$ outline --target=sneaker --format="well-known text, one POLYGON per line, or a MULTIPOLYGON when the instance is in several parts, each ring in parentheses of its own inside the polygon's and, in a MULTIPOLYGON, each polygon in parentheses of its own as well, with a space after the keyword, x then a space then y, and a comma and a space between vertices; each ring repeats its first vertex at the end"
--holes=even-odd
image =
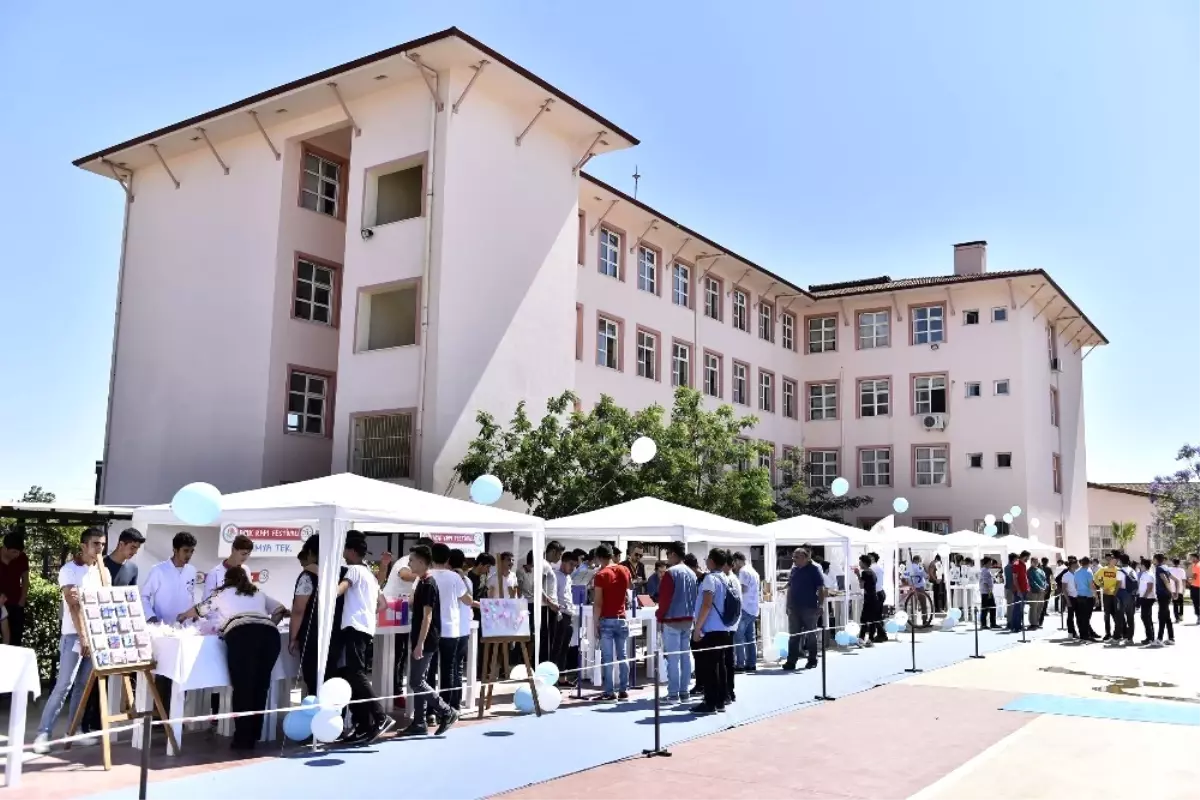
POLYGON ((689 695, 693 697, 702 696, 704 693, 703 688, 698 686, 694 688, 690 691, 689 695))
POLYGON ((724 706, 720 706, 716 708, 716 712, 719 713, 726 713, 726 707, 724 706))
POLYGON ((399 732, 397 735, 405 737, 428 736, 429 733, 427 725, 415 721, 399 732))
POLYGON ((702 703, 701 704, 695 705, 690 708, 691 713, 698 715, 707 715, 715 713, 719 710, 712 706, 702 703))
POLYGON ((79 747, 90 747, 99 745, 100 741, 100 736, 90 736, 77 740, 72 744, 79 747))
POLYGON ((436 729, 434 735, 441 736, 445 734, 459 719, 459 714, 452 709, 441 722, 436 729))
POLYGON ((597 699, 604 702, 611 702, 617 700, 617 695, 612 693, 606 692, 599 695, 597 699))
POLYGON ((617 695, 617 699, 623 701, 629 699, 628 691, 621 690, 617 695))
POLYGON ((396 724, 395 720, 389 716, 385 716, 383 720, 374 728, 370 731, 363 741, 366 744, 372 744, 382 736, 393 728, 396 724))
POLYGON ((818 666, 818 662, 816 659, 812 659, 807 661, 804 667, 806 669, 813 669, 818 666))
POLYGON ((33 752, 38 755, 45 755, 50 751, 48 734, 42 733, 38 733, 33 743, 33 752))
POLYGON ((690 696, 686 693, 680 693, 675 699, 678 704, 687 704, 691 702, 690 696))
POLYGON ((1105 634, 1102 640, 1104 641, 1108 641, 1112 638, 1111 634, 1105 634))
POLYGON ((1176 642, 1174 638, 1169 638, 1166 642, 1167 645, 1174 646, 1176 642))

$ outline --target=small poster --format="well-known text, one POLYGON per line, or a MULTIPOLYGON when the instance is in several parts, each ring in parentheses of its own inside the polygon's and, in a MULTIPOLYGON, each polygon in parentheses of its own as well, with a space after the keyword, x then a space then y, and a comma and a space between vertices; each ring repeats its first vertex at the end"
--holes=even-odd
POLYGON ((481 622, 481 639, 508 638, 529 639, 530 635, 529 614, 527 601, 523 599, 510 599, 485 598, 480 600, 481 622))
POLYGON ((134 667, 152 664, 153 656, 148 635, 144 633, 145 627, 141 597, 136 587, 112 587, 82 592, 82 599, 94 668, 103 668, 115 666, 134 667))

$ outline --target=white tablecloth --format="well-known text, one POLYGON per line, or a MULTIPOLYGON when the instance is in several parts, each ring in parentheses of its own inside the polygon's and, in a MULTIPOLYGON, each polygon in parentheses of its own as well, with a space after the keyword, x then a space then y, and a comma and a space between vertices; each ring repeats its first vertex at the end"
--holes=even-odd
MULTIPOLYGON (((12 693, 12 698, 6 747, 18 747, 24 745, 24 740, 28 695, 32 694, 35 699, 40 696, 40 683, 35 652, 31 649, 0 645, 0 693, 12 693)), ((5 786, 12 787, 20 784, 23 753, 18 751, 8 753, 5 774, 5 786)))
MULTIPOLYGON (((159 636, 151 640, 156 663, 153 672, 172 680, 171 698, 164 698, 169 718, 176 719, 189 715, 185 709, 186 692, 201 689, 220 690, 220 712, 225 713, 231 711, 226 644, 217 635, 159 636)), ((290 687, 299 670, 299 659, 288 651, 288 630, 280 630, 281 652, 272 672, 268 709, 273 711, 290 703, 290 687)), ((139 673, 137 685, 137 708, 143 710, 152 707, 143 672, 139 673)), ((264 714, 262 739, 274 739, 275 713, 264 714)), ((202 707, 194 711, 193 716, 210 713, 207 691, 199 696, 202 707)), ((232 720, 219 720, 218 728, 222 735, 231 735, 233 726, 232 720)), ((133 744, 135 748, 141 748, 141 728, 134 730, 133 744)), ((172 726, 177 741, 181 739, 183 725, 175 722, 172 726)), ((168 754, 175 755, 168 742, 168 754)))

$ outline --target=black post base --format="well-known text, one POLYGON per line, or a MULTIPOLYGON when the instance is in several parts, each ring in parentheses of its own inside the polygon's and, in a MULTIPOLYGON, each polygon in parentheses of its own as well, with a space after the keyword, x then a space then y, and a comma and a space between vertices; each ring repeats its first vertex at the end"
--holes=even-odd
POLYGON ((643 756, 648 757, 670 757, 673 755, 669 750, 663 749, 647 749, 642 751, 643 756))
POLYGON ((982 659, 986 658, 985 656, 981 655, 970 655, 969 658, 982 660, 982 659))
POLYGON ((837 699, 831 696, 818 694, 814 696, 814 700, 823 701, 833 701, 837 699))
POLYGON ((906 668, 903 672, 910 673, 922 673, 923 671, 922 669, 914 668, 906 668))

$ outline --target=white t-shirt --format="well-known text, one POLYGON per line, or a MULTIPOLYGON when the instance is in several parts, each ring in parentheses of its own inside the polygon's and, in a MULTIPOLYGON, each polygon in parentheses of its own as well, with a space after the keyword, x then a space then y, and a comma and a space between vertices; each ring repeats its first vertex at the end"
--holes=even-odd
POLYGON ((1172 566, 1167 569, 1176 582, 1176 584, 1171 588, 1174 593, 1181 593, 1186 583, 1186 571, 1181 567, 1176 567, 1172 566))
POLYGON ((459 612, 460 598, 469 591, 464 581, 458 573, 449 569, 436 568, 429 571, 429 575, 437 585, 439 597, 439 610, 442 638, 457 638, 465 634, 460 631, 461 616, 459 612))
POLYGON ((410 556, 406 555, 397 561, 393 566, 390 574, 387 578, 383 592, 386 597, 393 599, 403 596, 412 597, 415 582, 402 580, 400 574, 401 570, 409 568, 410 556))
POLYGON ((1065 593, 1068 597, 1078 597, 1078 586, 1075 577, 1076 573, 1066 570, 1062 577, 1061 585, 1064 587, 1065 593))
POLYGON ((223 623, 238 614, 253 613, 268 617, 283 606, 260 590, 251 595, 240 594, 233 588, 223 588, 210 596, 198 606, 198 611, 219 623, 223 623))
MULTIPOLYGON (((457 603, 459 614, 459 628, 460 636, 470 636, 471 624, 474 618, 472 606, 462 603, 461 600, 457 603)), ((471 583, 459 573, 459 577, 462 582, 464 590, 468 595, 471 593, 471 583)))
POLYGON ((557 581, 555 573, 560 565, 560 561, 552 564, 543 560, 542 575, 542 590, 544 594, 544 598, 555 599, 557 595, 557 581))
POLYGON ((487 576, 487 597, 497 597, 507 599, 512 597, 512 591, 518 587, 517 579, 511 570, 508 574, 504 576, 503 587, 503 592, 499 587, 499 572, 493 571, 487 576))
POLYGON ((743 613, 757 617, 759 612, 760 592, 760 579, 758 574, 748 562, 736 574, 741 587, 742 609, 743 613))
POLYGON ((350 583, 344 595, 343 620, 342 629, 351 628, 373 637, 376 629, 379 591, 378 582, 369 568, 361 564, 348 565, 345 581, 350 583))
POLYGON ((562 572, 560 563, 560 567, 555 570, 556 586, 556 599, 562 612, 565 616, 573 618, 576 614, 577 610, 573 600, 573 584, 571 575, 562 572))
POLYGON ((1151 569, 1141 573, 1138 580, 1138 598, 1155 598, 1156 588, 1154 578, 1154 571, 1151 569))
POLYGON ((871 569, 875 574, 877 591, 884 592, 886 597, 886 588, 884 581, 885 574, 883 568, 878 562, 872 565, 871 569))
POLYGON ((176 623, 178 615, 192 608, 195 603, 194 593, 196 581, 197 571, 190 563, 178 568, 170 559, 154 565, 149 572, 146 582, 140 588, 144 610, 148 617, 155 617, 164 623, 169 625, 176 623))
MULTIPOLYGON (((81 592, 85 589, 97 589, 103 586, 97 565, 77 565, 74 560, 70 560, 60 568, 58 579, 60 589, 69 586, 75 586, 81 592)), ((65 599, 62 599, 62 612, 61 635, 65 636, 78 633, 65 599)), ((79 600, 82 604, 82 595, 79 600)))

